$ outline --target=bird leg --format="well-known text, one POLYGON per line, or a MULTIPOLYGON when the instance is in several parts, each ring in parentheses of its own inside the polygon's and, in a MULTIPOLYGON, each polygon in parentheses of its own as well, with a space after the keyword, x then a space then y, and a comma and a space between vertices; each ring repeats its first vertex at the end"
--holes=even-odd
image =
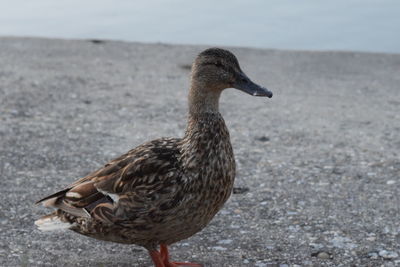
POLYGON ((150 251, 149 252, 149 253, 152 259, 155 266, 156 267, 167 267, 164 264, 163 260, 161 256, 160 252, 159 252, 156 250, 152 250, 150 251))
POLYGON ((160 255, 162 260, 165 267, 171 267, 188 266, 201 267, 204 265, 194 263, 180 262, 170 262, 168 249, 167 245, 163 244, 160 244, 160 255))

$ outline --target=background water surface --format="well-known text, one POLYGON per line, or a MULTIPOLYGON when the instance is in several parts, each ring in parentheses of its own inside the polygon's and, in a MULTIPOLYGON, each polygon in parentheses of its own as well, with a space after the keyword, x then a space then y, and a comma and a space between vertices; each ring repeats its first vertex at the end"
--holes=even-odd
POLYGON ((160 42, 184 44, 198 44, 243 46, 286 49, 315 50, 349 50, 400 53, 400 1, 392 0, 340 0, 332 1, 310 0, 250 0, 246 1, 232 0, 204 0, 200 1, 170 0, 137 1, 121 0, 66 0, 62 1, 46 0, 16 0, 10 1, 0 0, 0 35, 17 36, 38 36, 45 37, 114 39, 145 42, 160 42))

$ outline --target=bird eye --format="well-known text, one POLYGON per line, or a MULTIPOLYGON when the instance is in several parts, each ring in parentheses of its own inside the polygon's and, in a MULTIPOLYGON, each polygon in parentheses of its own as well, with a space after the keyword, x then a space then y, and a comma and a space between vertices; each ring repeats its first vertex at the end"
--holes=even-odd
POLYGON ((221 62, 215 62, 214 65, 218 67, 222 67, 222 66, 221 62))

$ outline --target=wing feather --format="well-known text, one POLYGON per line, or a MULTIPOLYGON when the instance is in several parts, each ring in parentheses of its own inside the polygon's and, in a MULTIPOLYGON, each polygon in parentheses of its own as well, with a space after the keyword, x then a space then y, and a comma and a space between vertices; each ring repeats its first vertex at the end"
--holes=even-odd
POLYGON ((37 202, 49 206, 57 208, 78 217, 91 217, 106 223, 114 223, 117 221, 135 217, 134 214, 127 215, 128 211, 133 212, 142 209, 137 206, 143 206, 145 201, 151 200, 152 189, 162 187, 160 182, 164 179, 167 172, 176 167, 176 163, 179 152, 177 148, 178 139, 159 139, 142 145, 111 161, 98 170, 80 179, 73 183, 65 189, 42 199, 37 202), (120 200, 116 203, 108 194, 117 195, 120 200))

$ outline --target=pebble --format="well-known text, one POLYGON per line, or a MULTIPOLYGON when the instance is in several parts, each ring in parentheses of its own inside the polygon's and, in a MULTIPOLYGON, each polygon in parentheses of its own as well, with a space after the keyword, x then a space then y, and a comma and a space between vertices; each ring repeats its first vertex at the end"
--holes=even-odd
POLYGON ((369 252, 368 254, 368 258, 375 260, 378 259, 379 256, 377 252, 369 252))
POLYGON ((379 256, 385 259, 394 259, 398 257, 398 253, 391 251, 384 250, 380 250, 378 254, 379 254, 379 256))
POLYGON ((234 187, 233 190, 233 194, 241 194, 245 193, 249 191, 249 188, 247 187, 234 187))
POLYGON ((223 251, 227 250, 227 248, 219 246, 214 246, 213 249, 219 251, 223 251))
POLYGON ((396 183, 396 181, 394 180, 390 180, 385 183, 388 185, 392 185, 396 183))
POLYGON ((324 247, 323 246, 322 244, 315 243, 311 243, 309 244, 312 248, 316 249, 320 249, 324 247))
POLYGON ((262 142, 264 142, 270 141, 270 138, 266 136, 262 136, 255 139, 262 142))
POLYGON ((331 257, 331 255, 329 253, 325 252, 320 252, 317 254, 317 258, 324 259, 330 259, 331 257))
POLYGON ((241 214, 242 212, 243 211, 239 209, 235 209, 234 212, 236 214, 241 214))
POLYGON ((338 236, 334 236, 336 237, 332 238, 330 242, 331 242, 334 247, 348 249, 353 249, 358 246, 357 245, 351 241, 351 239, 347 237, 338 236))
POLYGON ((255 266, 260 267, 266 267, 267 265, 268 264, 258 261, 255 263, 255 266))
POLYGON ((216 243, 219 244, 230 244, 234 241, 230 239, 223 239, 225 240, 220 240, 216 243))
POLYGON ((388 234, 392 231, 391 230, 388 226, 385 226, 383 230, 383 233, 388 234))

